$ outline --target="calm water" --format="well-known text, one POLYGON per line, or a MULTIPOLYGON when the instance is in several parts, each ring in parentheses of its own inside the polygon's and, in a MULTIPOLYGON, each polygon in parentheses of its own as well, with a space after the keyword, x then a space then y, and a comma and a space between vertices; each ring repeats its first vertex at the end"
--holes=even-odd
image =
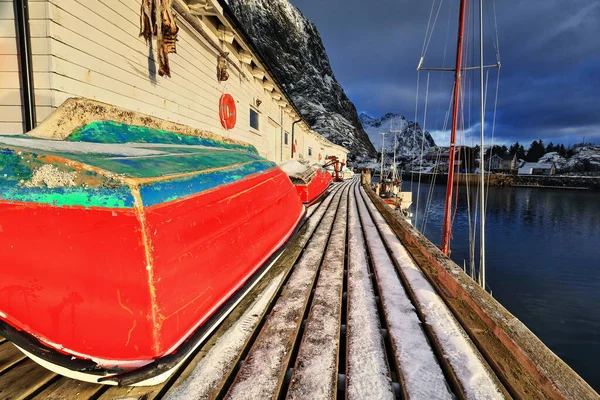
MULTIPOLYGON (((588 192, 515 188, 490 188, 486 224, 486 266, 486 280, 495 298, 524 323, 551 349, 574 369, 596 389, 600 392, 600 369, 597 361, 600 357, 600 193, 588 192)), ((462 267, 464 259, 469 264, 467 189, 462 186, 459 191, 459 204, 455 219, 451 247, 453 260, 462 267)), ((425 235, 439 247, 441 235, 445 185, 434 185, 429 217, 425 229, 425 235)), ((421 229, 429 184, 421 184, 418 223, 421 229)), ((413 188, 413 212, 415 211, 417 183, 413 188)), ((403 190, 409 190, 410 182, 405 182, 403 190)))

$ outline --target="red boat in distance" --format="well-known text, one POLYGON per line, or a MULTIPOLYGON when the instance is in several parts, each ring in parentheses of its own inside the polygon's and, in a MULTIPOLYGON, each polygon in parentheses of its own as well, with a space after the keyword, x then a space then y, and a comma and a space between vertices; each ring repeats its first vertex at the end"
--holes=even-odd
POLYGON ((345 172, 352 172, 348 170, 349 169, 344 170, 345 165, 345 161, 341 161, 335 156, 331 156, 327 157, 328 161, 322 166, 331 176, 334 182, 342 182, 346 179, 350 179, 354 174, 345 176, 345 172))
POLYGON ((286 173, 296 188, 298 195, 305 206, 309 206, 322 199, 327 192, 328 187, 332 180, 332 176, 323 168, 317 165, 313 166, 303 164, 295 160, 290 160, 280 165, 281 169, 286 173))
MULTIPOLYGON (((295 232, 305 210, 286 174, 276 164, 259 156, 253 146, 206 134, 146 116, 122 122, 92 119, 70 133, 47 130, 58 128, 57 117, 41 124, 32 134, 63 139, 52 140, 23 136, 0 136, 0 336, 6 337, 33 360, 59 374, 90 382, 127 385, 153 385, 165 380, 195 350, 272 263, 295 232), (145 127, 129 124, 144 121, 145 127)), ((78 110, 95 109, 98 119, 133 115, 94 101, 91 107, 73 107, 78 110)))

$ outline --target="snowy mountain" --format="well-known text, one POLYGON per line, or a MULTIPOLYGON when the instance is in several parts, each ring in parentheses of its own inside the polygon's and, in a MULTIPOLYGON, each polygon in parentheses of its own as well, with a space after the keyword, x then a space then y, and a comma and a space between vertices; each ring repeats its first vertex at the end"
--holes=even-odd
MULTIPOLYGON (((426 131, 424 135, 422 130, 419 124, 407 120, 404 116, 397 114, 389 113, 379 118, 373 118, 365 113, 361 113, 360 120, 371 141, 375 146, 377 151, 381 151, 382 141, 382 132, 391 132, 396 131, 397 139, 397 143, 396 150, 398 158, 402 158, 411 159, 418 158, 423 150, 423 154, 427 154, 431 148, 436 146, 435 142, 431 135, 426 131)), ((394 139, 394 133, 385 135, 385 153, 393 153, 394 139)))
POLYGON ((238 20, 295 104, 312 128, 331 141, 347 148, 351 151, 349 159, 374 157, 376 152, 360 123, 355 107, 335 78, 327 55, 319 34, 314 24, 305 18, 302 13, 286 0, 226 0, 238 20))

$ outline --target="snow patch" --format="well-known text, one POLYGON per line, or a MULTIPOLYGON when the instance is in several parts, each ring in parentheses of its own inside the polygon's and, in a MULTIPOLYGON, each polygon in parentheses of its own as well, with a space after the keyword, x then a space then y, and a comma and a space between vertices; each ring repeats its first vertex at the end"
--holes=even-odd
MULTIPOLYGON (((402 272, 410 284, 425 315, 426 321, 431 327, 435 333, 447 358, 466 393, 468 399, 503 399, 502 393, 471 341, 452 315, 450 311, 419 269, 397 237, 372 203, 368 199, 365 203, 374 215, 375 223, 381 230, 383 237, 399 264, 402 272)), ((361 192, 366 199, 366 194, 361 187, 361 192)))
POLYGON ((307 165, 301 163, 296 160, 290 160, 278 165, 288 176, 300 176, 304 175, 307 171, 311 169, 311 167, 307 165))
POLYGON ((231 399, 245 398, 250 399, 261 399, 270 398, 275 395, 281 372, 284 368, 292 349, 289 338, 295 334, 302 317, 306 303, 306 299, 311 288, 322 257, 340 198, 339 190, 316 230, 313 237, 299 261, 295 266, 282 294, 279 298, 237 376, 235 381, 227 394, 226 398, 231 399))
POLYGON ((280 274, 276 277, 233 326, 222 336, 218 339, 214 345, 196 366, 189 376, 179 385, 168 393, 167 399, 179 399, 183 400, 192 399, 208 399, 213 389, 226 375, 238 356, 247 340, 252 333, 262 314, 266 308, 282 280, 284 275, 280 274))
POLYGON ((287 395, 288 399, 303 398, 326 398, 335 393, 337 383, 338 343, 340 328, 344 267, 347 199, 348 186, 342 190, 341 200, 320 272, 305 330, 299 350, 291 383, 287 395))
POLYGON ((348 400, 361 399, 395 399, 389 369, 387 365, 384 345, 380 330, 377 307, 372 283, 367 266, 366 247, 358 218, 358 213, 354 191, 350 193, 348 244, 348 285, 347 358, 347 396, 348 400))
POLYGON ((452 399, 453 397, 448 388, 445 378, 421 325, 418 315, 406 293, 399 278, 394 265, 388 254, 386 249, 359 193, 359 186, 354 190, 358 201, 358 206, 375 270, 377 275, 381 293, 381 298, 390 333, 395 349, 395 355, 399 362, 407 391, 410 397, 419 398, 452 399))

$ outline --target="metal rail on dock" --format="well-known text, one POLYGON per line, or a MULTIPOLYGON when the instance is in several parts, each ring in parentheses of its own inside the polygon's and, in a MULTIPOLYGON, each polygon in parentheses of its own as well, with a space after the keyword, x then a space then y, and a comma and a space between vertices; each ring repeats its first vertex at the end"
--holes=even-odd
POLYGON ((62 377, 44 369, 25 357, 10 343, 0 339, 0 398, 85 399, 232 398, 328 398, 345 397, 349 399, 380 398, 506 398, 510 396, 434 289, 430 285, 355 179, 335 186, 323 201, 309 209, 304 224, 278 260, 200 349, 164 384, 151 387, 121 387, 90 384, 62 377))

